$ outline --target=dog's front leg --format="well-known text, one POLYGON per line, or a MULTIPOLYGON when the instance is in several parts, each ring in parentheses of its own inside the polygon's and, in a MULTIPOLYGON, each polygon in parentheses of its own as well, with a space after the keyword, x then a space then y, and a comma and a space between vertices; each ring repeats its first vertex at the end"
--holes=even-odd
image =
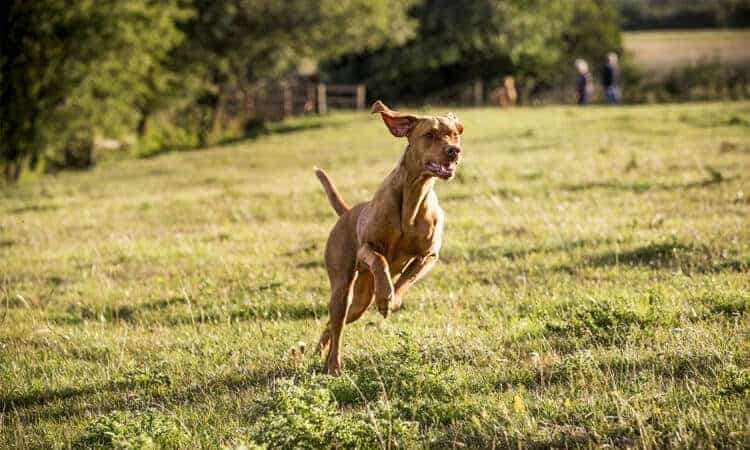
POLYGON ((395 296, 391 306, 392 311, 398 310, 401 306, 403 296, 408 288, 415 283, 431 270, 439 258, 436 254, 428 254, 428 255, 417 257, 411 261, 398 279, 395 285, 395 296))
POLYGON ((389 264, 385 257, 372 248, 371 244, 365 243, 360 248, 357 255, 357 260, 360 265, 364 265, 372 272, 375 284, 374 289, 375 301, 380 312, 384 317, 388 317, 389 306, 394 296, 394 288, 390 273, 389 264))

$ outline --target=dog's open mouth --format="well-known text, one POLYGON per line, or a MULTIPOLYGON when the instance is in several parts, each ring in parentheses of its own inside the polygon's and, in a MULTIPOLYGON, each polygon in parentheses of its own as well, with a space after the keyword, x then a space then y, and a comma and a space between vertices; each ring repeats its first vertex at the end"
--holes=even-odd
POLYGON ((444 179, 450 179, 454 175, 456 168, 456 163, 446 163, 444 166, 436 162, 429 162, 425 164, 425 168, 434 174, 438 177, 444 179))

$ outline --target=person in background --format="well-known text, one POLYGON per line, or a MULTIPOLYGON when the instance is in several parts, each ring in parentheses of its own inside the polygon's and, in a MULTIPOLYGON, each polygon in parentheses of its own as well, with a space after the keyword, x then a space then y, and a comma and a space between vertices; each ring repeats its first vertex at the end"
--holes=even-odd
POLYGON ((577 84, 578 104, 583 105, 587 104, 593 89, 592 78, 587 62, 582 59, 577 59, 575 62, 575 66, 578 73, 577 80, 577 84))
POLYGON ((619 85, 620 73, 617 54, 611 51, 607 56, 607 61, 603 67, 602 76, 602 81, 606 102, 610 104, 616 104, 620 102, 621 94, 619 85))

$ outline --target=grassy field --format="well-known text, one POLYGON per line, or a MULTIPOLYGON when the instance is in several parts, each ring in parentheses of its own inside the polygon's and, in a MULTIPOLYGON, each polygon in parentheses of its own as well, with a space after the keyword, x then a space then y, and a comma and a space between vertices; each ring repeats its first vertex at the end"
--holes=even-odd
POLYGON ((750 64, 750 30, 686 30, 684 31, 653 31, 627 32, 623 33, 624 46, 633 56, 635 62, 649 70, 664 71, 693 63, 712 61, 718 58, 722 62, 728 64, 750 64))
POLYGON ((393 448, 618 447, 747 447, 750 437, 750 103, 607 108, 473 109, 456 111, 465 123, 465 163, 452 183, 437 183, 438 196, 448 216, 441 263, 406 296, 404 309, 384 321, 374 309, 344 331, 344 375, 337 379, 320 375, 321 361, 311 350, 326 321, 328 286, 322 262, 323 245, 335 218, 312 171, 313 164, 327 169, 349 202, 365 201, 398 159, 404 143, 391 138, 378 119, 363 113, 294 120, 274 126, 274 133, 219 148, 105 162, 92 171, 28 179, 0 195, 0 448, 256 446, 393 448), (308 344, 304 356, 290 353, 299 340, 308 344))

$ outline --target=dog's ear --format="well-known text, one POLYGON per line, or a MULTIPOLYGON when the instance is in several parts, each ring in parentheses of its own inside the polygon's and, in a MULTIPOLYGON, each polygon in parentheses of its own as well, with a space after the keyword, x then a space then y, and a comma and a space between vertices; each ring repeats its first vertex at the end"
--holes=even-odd
POLYGON ((448 119, 453 121, 455 126, 458 133, 461 134, 463 133, 464 129, 463 125, 459 118, 454 114, 454 113, 450 112, 445 115, 448 119))
POLYGON ((401 113, 392 110, 381 101, 379 100, 373 104, 371 114, 380 113, 383 120, 392 135, 396 137, 406 137, 416 124, 419 119, 415 116, 401 113))

